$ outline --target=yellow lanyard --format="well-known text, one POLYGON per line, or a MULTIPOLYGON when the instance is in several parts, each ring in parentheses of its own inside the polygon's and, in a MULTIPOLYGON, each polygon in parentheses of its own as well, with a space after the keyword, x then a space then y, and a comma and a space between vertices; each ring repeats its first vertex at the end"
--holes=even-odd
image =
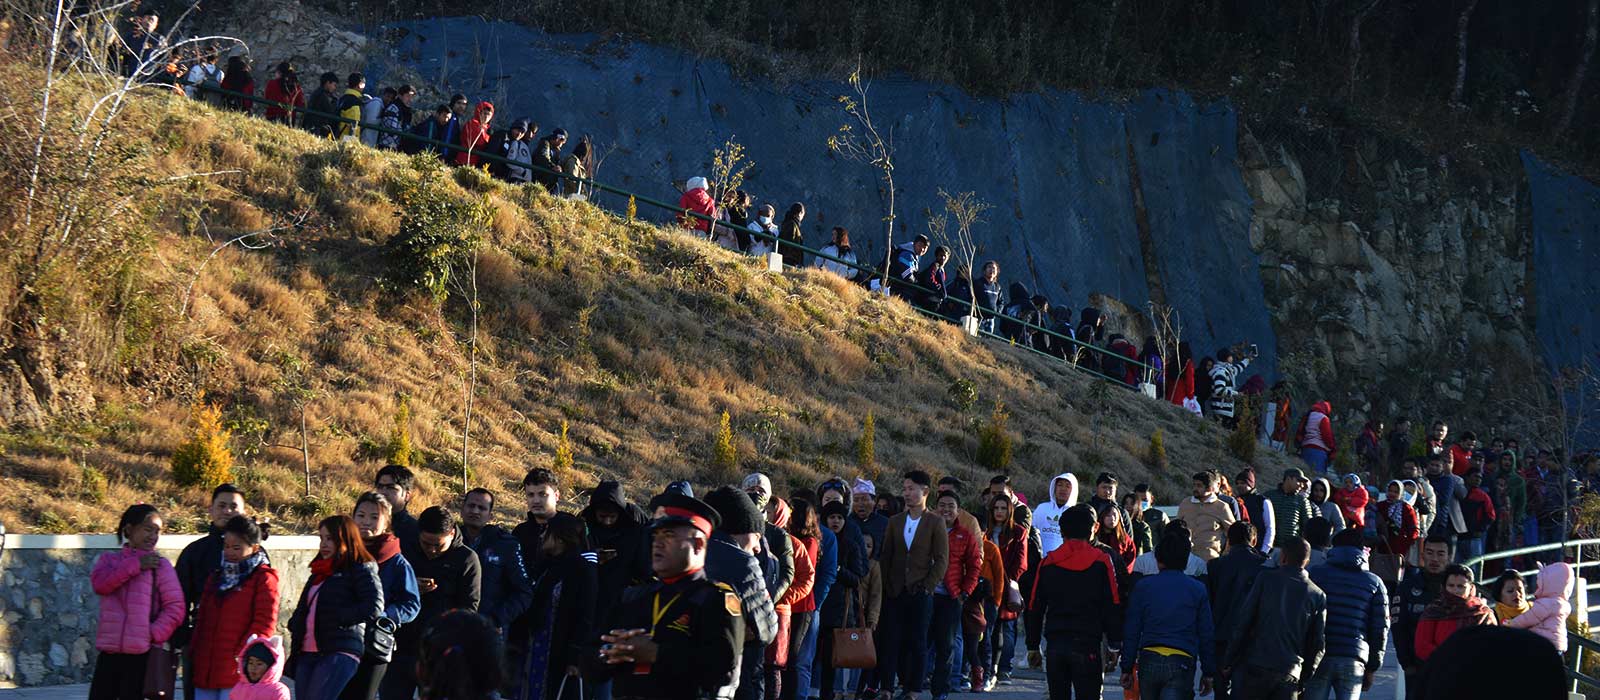
POLYGON ((681 591, 671 598, 664 607, 660 605, 659 592, 654 595, 652 606, 653 604, 651 635, 654 636, 656 632, 656 628, 664 615, 681 596, 681 591))

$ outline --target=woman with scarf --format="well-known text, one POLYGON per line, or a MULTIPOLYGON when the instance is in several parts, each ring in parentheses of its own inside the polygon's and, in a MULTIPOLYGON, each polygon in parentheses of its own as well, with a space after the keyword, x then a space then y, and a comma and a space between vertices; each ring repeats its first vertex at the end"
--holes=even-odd
POLYGON ((256 522, 244 516, 234 516, 223 525, 222 566, 207 578, 196 613, 192 647, 195 655, 192 678, 187 680, 196 688, 196 700, 223 700, 240 680, 238 656, 251 636, 270 637, 275 634, 280 593, 279 576, 261 545, 266 535, 256 522))
MULTIPOLYGON (((400 541, 392 532, 392 512, 390 502, 377 492, 367 492, 358 497, 352 517, 363 539, 363 545, 376 562, 384 600, 383 616, 393 623, 395 631, 415 619, 422 607, 418 583, 411 565, 400 552, 400 541)), ((364 656, 355 676, 340 695, 341 700, 375 700, 390 660, 389 655, 375 655, 369 650, 364 656)), ((366 639, 371 640, 374 635, 369 632, 366 639)))
POLYGON ((535 585, 532 611, 532 635, 524 668, 525 680, 521 685, 521 700, 582 700, 580 672, 584 657, 582 653, 595 623, 598 581, 596 565, 583 557, 585 529, 581 519, 552 519, 543 541, 542 553, 546 568, 535 585))
POLYGON ((1424 610, 1418 625, 1415 640, 1415 652, 1419 661, 1426 662, 1436 649, 1458 630, 1474 626, 1497 624, 1494 614, 1475 593, 1472 570, 1460 564, 1451 564, 1445 570, 1445 583, 1442 591, 1424 610))
POLYGON ((141 700, 150 648, 166 643, 183 622, 186 606, 177 573, 171 563, 154 551, 165 524, 157 509, 149 504, 137 504, 124 511, 118 523, 117 536, 123 547, 98 556, 91 571, 91 587, 100 600, 95 646, 98 653, 88 694, 89 700, 141 700))
POLYGON ((1377 526, 1377 534, 1387 553, 1405 557, 1421 534, 1417 514, 1412 504, 1415 496, 1408 493, 1403 482, 1392 479, 1386 486, 1386 499, 1377 505, 1376 514, 1379 519, 1377 526))
POLYGON ((384 612, 384 601, 377 564, 363 543, 359 529, 349 516, 337 515, 325 519, 317 526, 320 542, 318 556, 310 564, 311 574, 288 625, 291 634, 290 661, 297 700, 336 700, 354 676, 366 651, 367 630, 384 612))
POLYGON ((1370 496, 1365 485, 1357 474, 1351 473, 1343 477, 1344 487, 1339 489, 1333 494, 1332 499, 1340 510, 1347 527, 1355 529, 1364 529, 1366 525, 1366 514, 1370 496))

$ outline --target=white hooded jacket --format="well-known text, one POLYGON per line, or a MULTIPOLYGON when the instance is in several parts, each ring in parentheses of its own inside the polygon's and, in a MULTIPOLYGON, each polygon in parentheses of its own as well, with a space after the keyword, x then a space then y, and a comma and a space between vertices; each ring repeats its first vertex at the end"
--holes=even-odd
POLYGON ((1062 513, 1075 505, 1079 490, 1075 474, 1064 472, 1053 478, 1044 499, 1034 511, 1033 526, 1039 533, 1041 544, 1041 556, 1047 556, 1063 543, 1059 522, 1062 513), (1061 479, 1070 482, 1072 489, 1072 494, 1065 503, 1059 504, 1054 501, 1056 485, 1061 479))

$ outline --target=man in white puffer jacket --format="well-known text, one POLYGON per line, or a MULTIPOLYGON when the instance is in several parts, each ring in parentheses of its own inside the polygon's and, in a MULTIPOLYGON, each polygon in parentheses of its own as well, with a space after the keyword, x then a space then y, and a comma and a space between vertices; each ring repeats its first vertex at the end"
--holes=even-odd
POLYGON ((1041 557, 1046 556, 1062 544, 1063 540, 1059 524, 1062 513, 1076 504, 1078 485, 1076 476, 1069 472, 1064 472, 1051 479, 1049 496, 1035 508, 1032 522, 1040 537, 1041 545, 1041 557))

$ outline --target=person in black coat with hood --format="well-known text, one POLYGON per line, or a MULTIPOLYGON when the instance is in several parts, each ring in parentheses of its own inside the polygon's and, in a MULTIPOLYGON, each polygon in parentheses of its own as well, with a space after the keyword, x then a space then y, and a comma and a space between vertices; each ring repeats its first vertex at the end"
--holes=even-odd
POLYGON ((600 482, 590 494, 588 505, 578 514, 587 526, 590 549, 596 553, 598 561, 598 600, 617 601, 627 587, 647 580, 650 575, 650 566, 646 527, 650 519, 643 509, 628 500, 623 486, 617 481, 608 480, 600 482))
MULTIPOLYGON (((585 533, 582 521, 569 518, 552 520, 543 542, 543 553, 547 566, 535 586, 531 622, 531 637, 520 675, 521 697, 546 700, 583 700, 580 689, 580 671, 586 659, 584 652, 595 632, 598 581, 596 565, 584 557, 585 533)), ((607 605, 614 605, 619 599, 605 600, 607 605)))
MULTIPOLYGON (((1092 307, 1085 307, 1080 314, 1076 339, 1086 345, 1097 347, 1104 347, 1104 319, 1099 309, 1092 307)), ((1100 371, 1103 354, 1084 348, 1079 364, 1093 371, 1100 371)))
POLYGON ((854 525, 850 520, 848 507, 842 502, 835 501, 825 504, 821 510, 824 526, 836 533, 839 565, 835 581, 818 610, 820 630, 817 636, 816 657, 818 669, 816 676, 821 679, 819 700, 834 700, 833 630, 860 624, 865 613, 858 601, 857 594, 861 583, 868 573, 865 553, 861 548, 864 544, 859 535, 853 538, 846 536, 845 531, 854 525))
POLYGON ((1038 325, 1041 318, 1030 294, 1025 286, 1019 282, 1012 282, 1009 286, 1008 304, 1004 309, 1005 318, 1001 321, 1001 335, 1016 344, 1032 346, 1035 330, 1024 324, 1038 325))

